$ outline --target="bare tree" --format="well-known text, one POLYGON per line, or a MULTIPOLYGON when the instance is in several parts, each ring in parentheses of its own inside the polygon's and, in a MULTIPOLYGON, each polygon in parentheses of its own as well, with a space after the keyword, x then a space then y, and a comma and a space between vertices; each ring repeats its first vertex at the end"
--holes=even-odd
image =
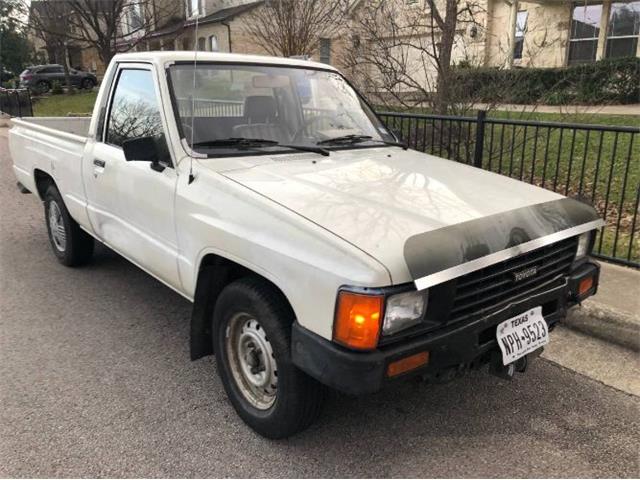
POLYGON ((330 38, 341 28, 344 17, 343 0, 269 0, 251 12, 244 26, 244 32, 251 37, 270 54, 282 56, 309 55, 316 51, 321 38, 330 38))
POLYGON ((179 16, 183 7, 182 2, 165 0, 20 0, 28 16, 28 26, 46 42, 66 45, 70 42, 75 42, 86 48, 94 48, 105 66, 116 53, 130 50, 146 39, 150 32, 174 18, 179 16))
MULTIPOLYGON (((453 60, 454 48, 463 53, 472 48, 481 27, 478 18, 484 9, 480 1, 468 0, 425 0, 424 7, 408 6, 401 0, 388 0, 383 2, 363 1, 352 13, 353 35, 353 47, 347 49, 343 62, 347 68, 352 70, 358 83, 371 93, 375 92, 384 103, 390 102, 409 108, 429 101, 433 110, 439 113, 449 113, 458 98, 455 82, 450 81, 455 67, 453 60)), ((474 62, 473 53, 466 57, 466 62, 474 62)))

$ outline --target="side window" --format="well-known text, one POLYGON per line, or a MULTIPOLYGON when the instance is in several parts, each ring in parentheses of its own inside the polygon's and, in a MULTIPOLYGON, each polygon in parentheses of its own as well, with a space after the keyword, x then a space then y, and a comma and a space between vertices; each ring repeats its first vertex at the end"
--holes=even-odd
POLYGON ((153 79, 151 71, 138 69, 122 69, 119 74, 109 113, 105 142, 115 146, 122 146, 124 141, 136 138, 151 136, 161 137, 163 133, 159 104, 155 91, 153 79))

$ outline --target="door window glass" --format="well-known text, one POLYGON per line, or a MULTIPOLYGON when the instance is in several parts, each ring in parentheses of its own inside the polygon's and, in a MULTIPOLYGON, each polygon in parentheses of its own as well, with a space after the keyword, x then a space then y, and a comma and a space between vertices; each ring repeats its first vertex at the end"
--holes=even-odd
POLYGON ((124 69, 120 72, 113 97, 107 126, 106 143, 121 147, 124 141, 131 139, 149 136, 158 136, 163 133, 159 105, 156 95, 151 70, 124 69))

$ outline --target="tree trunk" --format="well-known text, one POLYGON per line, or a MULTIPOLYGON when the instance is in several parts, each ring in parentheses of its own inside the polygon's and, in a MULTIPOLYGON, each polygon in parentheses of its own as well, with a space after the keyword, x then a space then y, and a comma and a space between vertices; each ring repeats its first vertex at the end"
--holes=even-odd
POLYGON ((438 114, 447 114, 449 106, 455 99, 450 98, 451 96, 450 81, 452 52, 455 40, 457 21, 457 0, 446 0, 446 10, 442 29, 439 49, 437 89, 434 106, 438 114))
POLYGON ((63 62, 62 62, 64 73, 65 80, 65 84, 67 89, 66 93, 71 94, 73 88, 71 82, 71 78, 69 68, 69 63, 68 46, 66 42, 64 42, 63 47, 63 62))

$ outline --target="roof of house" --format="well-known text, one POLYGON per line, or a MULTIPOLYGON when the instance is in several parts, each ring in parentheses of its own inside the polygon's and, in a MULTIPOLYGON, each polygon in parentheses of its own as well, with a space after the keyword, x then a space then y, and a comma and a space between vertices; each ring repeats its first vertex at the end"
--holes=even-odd
MULTIPOLYGON (((264 0, 254 1, 254 2, 237 6, 225 8, 214 12, 198 19, 198 25, 217 23, 221 23, 232 19, 237 16, 247 12, 264 3, 264 0)), ((155 38, 178 33, 187 28, 193 27, 196 23, 196 19, 189 19, 180 21, 156 30, 149 34, 146 38, 155 38)))
MULTIPOLYGON (((259 0, 251 3, 225 8, 203 17, 198 20, 198 24, 218 23, 230 20, 237 16, 247 12, 253 9, 264 2, 264 0, 259 0)), ((185 22, 185 26, 190 26, 196 23, 194 19, 190 19, 185 22)))

